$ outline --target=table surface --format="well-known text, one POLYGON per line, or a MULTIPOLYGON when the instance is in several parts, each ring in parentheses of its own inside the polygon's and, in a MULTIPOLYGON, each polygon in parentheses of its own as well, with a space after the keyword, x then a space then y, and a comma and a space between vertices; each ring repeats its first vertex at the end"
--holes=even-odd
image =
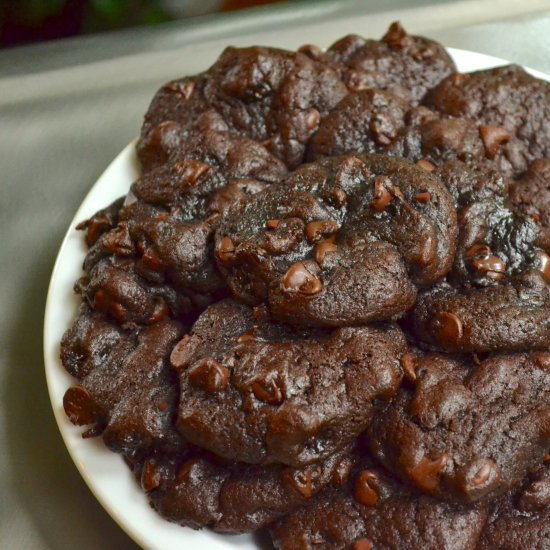
POLYGON ((79 475, 63 445, 52 414, 45 382, 42 352, 42 329, 46 292, 57 249, 79 203, 108 163, 138 132, 143 114, 160 83, 185 73, 193 73, 207 67, 227 43, 239 45, 258 43, 291 47, 311 41, 326 46, 337 37, 351 32, 380 37, 390 22, 398 18, 410 32, 423 33, 449 46, 492 54, 550 73, 550 0, 475 0, 436 2, 432 0, 395 0, 388 11, 388 2, 372 0, 367 13, 361 1, 305 3, 173 24, 160 29, 131 31, 0 52, 0 236, 0 424, 0 538, 3 549, 38 549, 123 550, 137 548, 96 502, 79 475))

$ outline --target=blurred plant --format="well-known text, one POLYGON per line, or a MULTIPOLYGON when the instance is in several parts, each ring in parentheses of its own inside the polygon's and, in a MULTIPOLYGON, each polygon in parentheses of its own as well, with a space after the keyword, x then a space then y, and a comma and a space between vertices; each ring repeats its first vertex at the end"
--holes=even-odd
POLYGON ((203 14, 215 11, 226 11, 247 8, 283 0, 11 0, 0 0, 0 46, 8 46, 65 37, 85 33, 96 32, 134 26, 159 24, 176 18, 203 14))
POLYGON ((0 0, 0 43, 5 46, 64 37, 87 32, 95 32, 139 25, 153 25, 173 19, 164 8, 161 0, 0 0))

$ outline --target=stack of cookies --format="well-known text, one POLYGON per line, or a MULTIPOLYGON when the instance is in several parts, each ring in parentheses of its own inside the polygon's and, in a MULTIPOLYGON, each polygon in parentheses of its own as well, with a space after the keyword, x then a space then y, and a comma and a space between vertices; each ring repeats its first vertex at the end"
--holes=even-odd
POLYGON ((348 35, 325 51, 309 44, 296 52, 260 47, 226 49, 208 71, 163 85, 147 112, 137 148, 142 174, 128 194, 81 224, 89 249, 76 290, 83 300, 77 318, 62 340, 61 355, 64 366, 79 382, 65 393, 64 408, 72 423, 86 427, 83 437, 101 436, 109 449, 123 455, 155 509, 168 520, 194 528, 208 527, 222 533, 243 533, 268 527, 277 549, 429 550, 550 549, 550 122, 550 86, 514 65, 468 74, 459 73, 443 47, 393 24, 380 42, 348 35))

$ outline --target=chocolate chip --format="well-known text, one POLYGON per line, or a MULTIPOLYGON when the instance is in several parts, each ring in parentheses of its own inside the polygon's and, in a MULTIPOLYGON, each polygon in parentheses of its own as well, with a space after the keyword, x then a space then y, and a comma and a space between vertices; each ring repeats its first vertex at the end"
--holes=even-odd
POLYGON ((79 426, 93 424, 97 422, 99 418, 99 411, 87 389, 82 386, 78 385, 69 388, 65 393, 63 399, 63 405, 65 412, 71 423, 79 426))
POLYGON ((325 258, 327 254, 338 251, 338 246, 330 240, 326 240, 317 244, 315 248, 315 259, 318 264, 321 265, 324 263, 325 258))
POLYGON ((484 244, 475 244, 470 247, 466 253, 466 259, 485 258, 491 254, 491 250, 489 246, 484 244))
POLYGON ((427 237, 422 241, 417 242, 414 247, 411 251, 411 261, 418 265, 425 266, 430 265, 433 261, 437 253, 437 250, 431 237, 427 237))
POLYGON ((399 47, 404 45, 404 41, 407 37, 407 33, 401 25, 399 21, 396 21, 391 24, 386 34, 382 37, 382 41, 389 45, 391 47, 399 47))
POLYGON ((165 85, 164 88, 166 91, 170 91, 178 93, 182 95, 186 101, 190 99, 194 92, 196 87, 195 82, 191 81, 187 81, 182 83, 180 82, 172 82, 165 85))
POLYGON ((179 125, 176 121, 170 120, 164 120, 151 129, 147 137, 151 147, 163 147, 164 141, 173 131, 177 131, 179 125))
POLYGON ((332 235, 338 231, 338 225, 336 221, 330 219, 328 220, 322 220, 311 222, 306 226, 305 230, 307 239, 311 242, 316 242, 320 240, 328 235, 332 235))
POLYGON ((369 128, 372 133, 375 140, 379 145, 385 146, 390 145, 397 135, 397 131, 395 126, 395 122, 393 118, 387 114, 383 113, 376 113, 372 118, 369 124, 369 128))
POLYGON ((115 318, 122 324, 128 320, 128 313, 124 306, 118 302, 103 289, 98 289, 94 295, 92 302, 93 308, 99 311, 101 311, 115 318))
POLYGON ((119 225, 108 233, 107 232, 101 242, 102 248, 118 256, 132 256, 135 252, 135 247, 130 235, 127 224, 119 224, 119 225))
POLYGON ((439 338, 445 342, 456 344, 462 339, 463 333, 463 326, 461 321, 454 313, 448 312, 440 312, 436 314, 435 323, 439 338))
POLYGON ((387 206, 391 203, 393 196, 388 189, 393 187, 391 180, 386 176, 377 176, 374 182, 374 191, 372 203, 374 209, 378 212, 382 212, 386 210, 387 206))
POLYGON ((415 382, 417 378, 416 369, 416 356, 410 353, 405 353, 407 354, 403 355, 400 361, 400 364, 403 371, 406 379, 411 382, 415 382))
POLYGON ((415 197, 415 200, 420 203, 425 204, 431 201, 431 194, 428 192, 420 192, 422 193, 418 193, 415 197))
POLYGON ((311 132, 315 131, 318 127, 320 122, 321 117, 319 111, 313 108, 307 112, 305 120, 306 124, 306 128, 311 132))
POLYGON ((429 172, 431 172, 435 169, 435 165, 429 161, 425 159, 420 159, 416 164, 420 167, 429 172))
POLYGON ((339 486, 343 486, 348 479, 353 464, 350 458, 344 458, 336 467, 332 475, 332 481, 334 485, 339 486))
POLYGON ((161 321, 167 317, 169 313, 169 308, 167 304, 163 298, 161 297, 156 299, 154 308, 152 313, 145 323, 149 324, 153 324, 161 321))
POLYGON ((313 295, 323 291, 323 283, 315 275, 311 273, 303 262, 297 262, 291 266, 283 277, 281 287, 286 292, 299 293, 305 295, 313 295))
POLYGON ((91 248, 99 238, 99 237, 113 226, 113 221, 105 214, 100 215, 98 212, 92 219, 79 223, 76 227, 77 230, 87 229, 86 238, 85 238, 87 246, 91 248))
POLYGON ((439 481, 439 475, 446 465, 448 460, 448 454, 444 454, 435 460, 431 460, 425 457, 423 457, 417 465, 409 469, 409 475, 421 489, 428 491, 433 491, 438 487, 439 481))
POLYGON ((487 156, 492 159, 496 156, 501 145, 507 142, 511 139, 511 135, 507 131, 502 128, 490 125, 486 125, 479 128, 479 132, 484 145, 487 156))
POLYGON ((255 340, 254 335, 256 331, 256 327, 254 327, 242 334, 237 338, 237 343, 243 343, 250 342, 255 340))
POLYGON ((154 463, 148 460, 144 465, 142 470, 141 479, 141 485, 144 491, 148 492, 159 487, 161 481, 161 477, 154 463))
POLYGON ((266 221, 266 226, 269 229, 277 229, 279 226, 281 222, 281 220, 275 219, 271 219, 266 221))
POLYGON ((210 165, 199 161, 191 160, 186 160, 181 162, 176 163, 175 166, 178 171, 180 177, 188 184, 193 186, 199 181, 201 177, 210 171, 210 165))
POLYGON ((263 147, 270 151, 272 151, 274 148, 277 142, 275 138, 276 137, 270 137, 260 142, 263 147))
POLYGON ((164 270, 164 266, 161 260, 153 248, 145 248, 140 259, 136 265, 136 269, 143 272, 146 276, 147 273, 162 273, 164 270))
POLYGON ((332 201, 337 207, 341 207, 345 205, 347 201, 347 196, 343 189, 336 187, 335 189, 331 191, 329 196, 332 201))
POLYGON ((209 393, 216 393, 222 391, 226 388, 230 374, 229 370, 223 365, 211 358, 206 358, 201 361, 190 369, 188 375, 190 384, 195 387, 203 390, 209 393))
POLYGON ((471 482, 472 487, 475 488, 482 486, 488 481, 493 474, 495 469, 495 462, 491 459, 486 459, 472 479, 471 482))
POLYGON ((536 255, 538 264, 537 268, 542 274, 544 278, 547 282, 550 282, 550 256, 546 253, 542 251, 538 251, 536 255))
POLYGON ((176 483, 180 484, 184 482, 188 477, 193 467, 197 462, 197 460, 192 458, 186 461, 180 468, 176 476, 176 483))
POLYGON ((186 367, 190 358, 190 352, 189 354, 188 344, 190 339, 190 335, 185 335, 174 347, 171 353, 170 358, 170 363, 172 367, 176 370, 180 370, 186 367))
POLYGON ((307 471, 288 471, 283 474, 283 480, 288 484, 304 498, 308 499, 312 497, 313 492, 312 473, 308 469, 307 471))
POLYGON ((216 255, 219 261, 223 263, 223 262, 227 262, 233 260, 235 250, 235 246, 232 240, 228 237, 224 237, 219 243, 216 251, 216 255))
POLYGON ((310 58, 314 60, 318 60, 322 58, 324 54, 323 50, 318 46, 313 44, 305 44, 298 49, 298 52, 302 53, 310 58))
POLYGON ((367 538, 361 538, 356 541, 353 545, 352 550, 372 550, 373 548, 373 544, 371 540, 367 538))
POLYGON ((506 270, 506 265, 501 259, 494 255, 489 255, 488 257, 482 258, 477 257, 472 260, 472 267, 476 270, 483 274, 484 277, 497 281, 503 280, 506 270))
POLYGON ((168 411, 169 405, 165 400, 161 400, 157 405, 157 409, 161 412, 166 412, 167 409, 168 411))
POLYGON ((253 380, 251 387, 252 391, 257 399, 263 402, 265 402, 271 405, 278 405, 282 403, 283 399, 283 394, 277 383, 273 378, 267 379, 260 379, 253 380))
POLYGON ((359 473, 354 486, 354 495, 356 500, 365 506, 370 507, 375 506, 379 499, 378 491, 376 486, 378 481, 378 476, 372 471, 367 470, 359 473))
POLYGON ((469 80, 470 76, 470 75, 466 73, 462 73, 456 72, 449 76, 449 81, 455 86, 460 86, 468 80, 469 80))

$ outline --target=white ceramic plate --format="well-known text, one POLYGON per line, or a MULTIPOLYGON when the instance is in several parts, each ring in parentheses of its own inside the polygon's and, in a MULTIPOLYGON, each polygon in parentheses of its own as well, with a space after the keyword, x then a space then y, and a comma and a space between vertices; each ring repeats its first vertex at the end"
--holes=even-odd
MULTIPOLYGON (((153 550, 197 549, 222 550, 238 549, 243 550, 259 548, 252 535, 232 536, 222 536, 208 530, 196 531, 166 522, 149 507, 146 497, 136 483, 120 456, 112 453, 103 446, 101 438, 83 440, 81 436, 82 428, 73 426, 64 414, 62 403, 64 393, 75 381, 63 368, 59 358, 59 344, 63 334, 73 321, 79 302, 73 291, 73 284, 81 274, 81 268, 86 252, 83 233, 75 230, 76 225, 127 192, 132 182, 139 176, 134 142, 126 147, 108 167, 89 192, 70 225, 59 252, 52 275, 46 305, 44 331, 44 348, 46 375, 52 407, 62 436, 72 458, 89 488, 114 520, 142 547, 153 550)), ((501 59, 464 50, 448 49, 460 71, 472 71, 509 63, 501 59)), ((529 71, 536 76, 550 81, 550 77, 534 71, 529 71)))

